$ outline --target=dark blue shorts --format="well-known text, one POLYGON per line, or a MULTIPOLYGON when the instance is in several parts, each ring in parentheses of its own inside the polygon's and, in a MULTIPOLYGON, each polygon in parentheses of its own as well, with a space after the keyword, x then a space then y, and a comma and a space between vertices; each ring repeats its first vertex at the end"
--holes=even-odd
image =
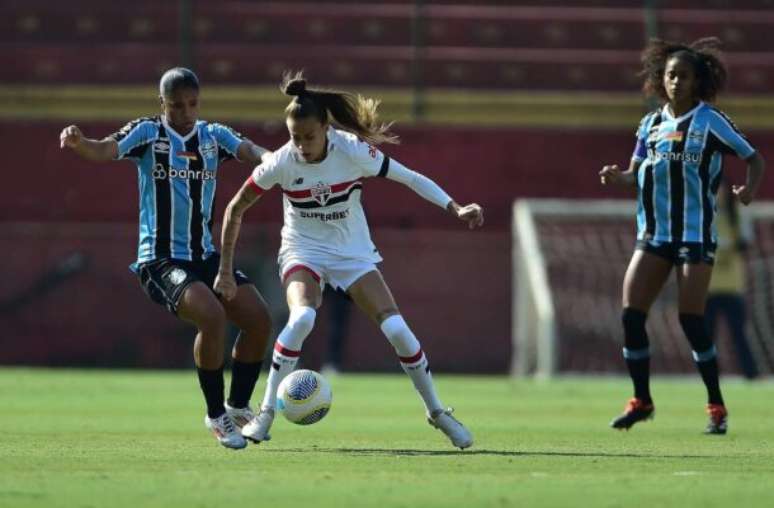
MULTIPOLYGON (((220 255, 216 253, 202 261, 191 261, 166 258, 154 260, 137 266, 137 273, 144 291, 154 302, 166 307, 169 311, 176 315, 179 300, 185 289, 191 284, 198 281, 202 282, 214 292, 213 287, 219 268, 220 255)), ((237 285, 251 284, 250 280, 239 270, 235 270, 234 275, 237 285)))
POLYGON ((713 243, 708 244, 697 242, 661 242, 650 240, 637 240, 635 250, 642 250, 653 254, 663 258, 671 262, 675 265, 707 263, 705 264, 714 265, 715 253, 717 245, 713 243))

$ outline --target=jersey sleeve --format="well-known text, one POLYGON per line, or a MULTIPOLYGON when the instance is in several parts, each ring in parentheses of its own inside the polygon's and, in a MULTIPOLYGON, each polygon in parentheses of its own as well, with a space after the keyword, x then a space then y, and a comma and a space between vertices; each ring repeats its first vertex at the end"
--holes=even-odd
POLYGON ((247 181, 254 190, 259 196, 276 185, 281 184, 281 166, 274 154, 257 166, 256 166, 247 181))
POLYGON ((218 144, 218 159, 221 162, 237 158, 238 149, 240 144, 246 139, 242 134, 225 125, 217 123, 208 124, 208 129, 218 144))
POLYGON ((346 137, 345 148, 348 152, 351 159, 358 168, 360 168, 364 177, 386 176, 389 166, 390 158, 378 149, 354 136, 346 137))
POLYGON ((721 143, 721 151, 725 153, 734 154, 743 159, 747 159, 756 152, 755 148, 748 142, 746 138, 731 120, 724 114, 714 109, 710 122, 710 130, 721 143))
POLYGON ((158 129, 155 123, 149 118, 139 118, 128 123, 118 131, 107 137, 115 140, 118 144, 118 149, 117 160, 126 158, 135 159, 141 158, 150 144, 154 142, 158 134, 158 129))
POLYGON ((649 121, 652 115, 648 114, 642 119, 636 131, 636 144, 632 155, 632 159, 638 162, 644 160, 647 156, 647 134, 649 121))

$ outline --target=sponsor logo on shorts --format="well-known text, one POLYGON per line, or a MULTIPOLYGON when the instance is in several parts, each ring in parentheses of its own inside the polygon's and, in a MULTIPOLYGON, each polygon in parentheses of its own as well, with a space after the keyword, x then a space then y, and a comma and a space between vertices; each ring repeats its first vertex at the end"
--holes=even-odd
POLYGON ((187 276, 186 272, 179 268, 175 268, 165 275, 165 276, 170 283, 174 285, 178 285, 185 281, 187 276))

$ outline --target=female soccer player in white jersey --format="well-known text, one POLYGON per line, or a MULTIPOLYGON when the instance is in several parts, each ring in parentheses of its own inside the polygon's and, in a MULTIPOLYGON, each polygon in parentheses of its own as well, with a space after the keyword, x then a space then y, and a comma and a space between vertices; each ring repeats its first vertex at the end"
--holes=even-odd
POLYGON ((265 302, 255 287, 240 271, 234 273, 240 287, 229 300, 220 300, 212 290, 219 263, 219 256, 212 242, 211 227, 216 177, 220 163, 233 158, 254 164, 260 163, 266 151, 224 125, 199 120, 199 83, 195 74, 187 68, 172 68, 160 80, 161 116, 133 120, 119 131, 101 140, 86 138, 76 125, 67 126, 60 135, 61 148, 68 147, 83 158, 99 162, 127 158, 132 160, 138 168, 140 196, 140 235, 137 261, 132 267, 148 296, 184 321, 194 324, 198 330, 194 345, 194 358, 207 407, 205 423, 222 445, 231 448, 243 448, 247 444, 238 427, 253 419, 248 403, 255 385, 269 338, 271 324, 265 302), (241 329, 233 349, 232 379, 228 402, 224 402, 223 354, 227 319, 241 329))
POLYGON ((293 77, 287 74, 282 85, 283 93, 294 97, 286 109, 286 121, 291 140, 259 166, 227 207, 222 234, 222 258, 215 287, 227 300, 235 294, 232 260, 243 214, 267 190, 278 185, 283 192, 284 224, 278 261, 290 311, 289 320, 276 341, 261 410, 256 418, 242 429, 243 435, 256 442, 269 439, 268 431, 273 421, 277 387, 283 378, 296 367, 304 340, 312 330, 324 283, 347 291, 354 301, 380 328, 396 351, 403 369, 411 378, 425 405, 429 423, 446 434, 454 446, 465 449, 473 443, 471 433, 443 406, 436 393, 426 358, 419 342, 402 317, 394 300, 376 265, 381 259, 371 239, 360 200, 364 178, 380 176, 400 182, 474 228, 483 225, 483 210, 476 204, 460 206, 432 181, 391 159, 373 146, 382 142, 396 142, 397 138, 388 132, 388 126, 378 123, 376 109, 379 102, 348 93, 310 89, 300 74, 293 77), (344 130, 332 128, 329 116, 344 130))
POLYGON ((623 297, 624 358, 634 385, 634 397, 628 401, 625 412, 610 423, 613 428, 628 429, 635 423, 653 417, 654 407, 649 388, 649 342, 645 326, 647 313, 673 268, 676 267, 679 296, 679 321, 693 351, 693 357, 707 389, 709 421, 705 429, 706 434, 726 434, 728 414, 720 390, 716 352, 703 318, 717 240, 714 222, 716 193, 721 182, 723 154, 734 154, 747 162, 746 183, 732 187, 734 194, 744 206, 751 203, 760 185, 764 169, 763 159, 725 114, 710 104, 726 80, 726 70, 719 57, 717 38, 707 38, 688 45, 652 40, 642 56, 645 93, 660 97, 665 104, 659 109, 645 116, 637 132, 637 144, 628 169, 622 172, 616 165, 605 166, 600 173, 602 183, 634 186, 638 189, 637 236, 636 248, 624 278, 623 297))

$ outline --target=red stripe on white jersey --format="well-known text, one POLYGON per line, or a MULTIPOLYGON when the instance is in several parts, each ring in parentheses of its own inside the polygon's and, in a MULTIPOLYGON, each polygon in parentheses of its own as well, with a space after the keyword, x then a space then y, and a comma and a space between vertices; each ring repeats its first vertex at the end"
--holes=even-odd
MULTIPOLYGON (((308 189, 295 191, 284 190, 284 188, 282 192, 290 198, 294 198, 298 199, 303 198, 308 198, 312 197, 312 190, 308 189)), ((348 188, 354 184, 362 181, 362 179, 358 179, 352 181, 335 184, 330 186, 331 188, 331 194, 333 194, 348 190, 348 188)))

